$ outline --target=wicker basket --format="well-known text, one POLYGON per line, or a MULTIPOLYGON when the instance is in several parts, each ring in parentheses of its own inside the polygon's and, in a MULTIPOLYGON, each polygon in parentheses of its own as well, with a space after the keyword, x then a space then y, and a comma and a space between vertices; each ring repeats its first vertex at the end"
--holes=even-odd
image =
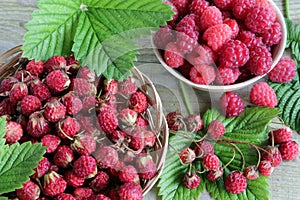
MULTIPOLYGON (((137 68, 133 68, 132 73, 138 82, 139 88, 147 96, 149 104, 151 105, 149 109, 145 112, 145 116, 148 120, 151 131, 157 135, 157 141, 155 145, 153 153, 154 157, 153 158, 156 163, 157 168, 157 172, 155 176, 151 180, 142 182, 141 184, 143 189, 143 196, 145 196, 151 189, 154 186, 162 172, 167 151, 168 143, 168 138, 169 134, 167 125, 166 120, 163 114, 161 100, 153 84, 149 78, 138 70, 137 68)), ((14 74, 17 70, 21 68, 22 63, 20 63, 21 50, 21 46, 17 46, 0 55, 0 81, 6 77, 14 74)))

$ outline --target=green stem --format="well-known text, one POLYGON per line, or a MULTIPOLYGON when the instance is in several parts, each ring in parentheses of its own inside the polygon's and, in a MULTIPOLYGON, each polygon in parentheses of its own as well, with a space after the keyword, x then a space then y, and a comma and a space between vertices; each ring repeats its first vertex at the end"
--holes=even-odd
POLYGON ((180 82, 180 86, 183 96, 187 109, 189 114, 193 114, 193 112, 190 104, 186 90, 186 89, 183 82, 181 80, 180 82))
POLYGON ((290 19, 289 6, 289 0, 285 0, 285 6, 286 16, 289 20, 290 19))

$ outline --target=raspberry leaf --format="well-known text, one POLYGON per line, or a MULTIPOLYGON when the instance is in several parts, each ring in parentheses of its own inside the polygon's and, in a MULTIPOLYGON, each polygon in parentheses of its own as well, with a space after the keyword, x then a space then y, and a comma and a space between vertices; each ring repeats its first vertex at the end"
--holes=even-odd
MULTIPOLYGON (((0 149, 2 149, 2 147, 3 147, 5 143, 5 139, 3 138, 5 134, 6 118, 7 117, 1 117, 0 120, 0 149)), ((0 154, 1 156, 1 152, 0 150, 0 154)))
POLYGON ((300 24, 299 24, 295 27, 294 23, 293 21, 289 19, 285 19, 286 24, 287 28, 287 37, 286 48, 290 48, 292 51, 293 56, 294 56, 297 61, 300 61, 300 24))
POLYGON ((0 197, 0 200, 8 200, 8 198, 6 197, 0 197))

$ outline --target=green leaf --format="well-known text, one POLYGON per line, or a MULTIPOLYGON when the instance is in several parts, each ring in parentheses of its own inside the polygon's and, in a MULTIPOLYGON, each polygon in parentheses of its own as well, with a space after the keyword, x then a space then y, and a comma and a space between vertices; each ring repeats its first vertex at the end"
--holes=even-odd
POLYGON ((42 157, 45 152, 45 147, 40 144, 41 143, 31 144, 30 141, 22 144, 16 143, 12 144, 8 149, 7 147, 5 154, 1 154, 0 161, 0 194, 1 194, 13 191, 16 189, 21 187, 24 182, 28 181, 30 176, 34 173, 33 169, 38 166, 38 162, 42 159, 42 157))
POLYGON ((6 197, 0 197, 0 200, 8 200, 8 198, 6 197))
POLYGON ((294 22, 291 20, 286 18, 285 20, 287 29, 287 37, 286 48, 290 48, 292 51, 293 56, 294 56, 297 61, 300 61, 300 24, 298 24, 295 28, 294 22))
POLYGON ((1 153, 1 149, 4 145, 6 140, 3 138, 5 134, 6 118, 7 117, 1 117, 0 120, 0 155, 1 153))

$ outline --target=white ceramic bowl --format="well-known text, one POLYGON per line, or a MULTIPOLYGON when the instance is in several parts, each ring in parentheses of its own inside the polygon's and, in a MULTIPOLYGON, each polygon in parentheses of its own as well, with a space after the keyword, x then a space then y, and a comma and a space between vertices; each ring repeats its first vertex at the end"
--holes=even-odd
MULTIPOLYGON (((244 88, 248 86, 257 81, 266 75, 267 73, 261 76, 256 76, 246 81, 230 85, 207 85, 197 84, 184 77, 181 73, 174 69, 168 66, 164 61, 164 59, 157 48, 154 48, 154 50, 155 54, 160 62, 167 71, 168 71, 174 76, 180 80, 196 89, 212 92, 221 92, 232 91, 244 88)), ((283 15, 280 10, 274 2, 270 0, 271 5, 272 4, 276 11, 277 17, 277 21, 280 23, 282 31, 282 38, 279 44, 275 45, 274 45, 272 54, 273 56, 273 62, 270 71, 273 69, 278 62, 282 56, 284 52, 287 38, 287 31, 284 18, 283 15)))

